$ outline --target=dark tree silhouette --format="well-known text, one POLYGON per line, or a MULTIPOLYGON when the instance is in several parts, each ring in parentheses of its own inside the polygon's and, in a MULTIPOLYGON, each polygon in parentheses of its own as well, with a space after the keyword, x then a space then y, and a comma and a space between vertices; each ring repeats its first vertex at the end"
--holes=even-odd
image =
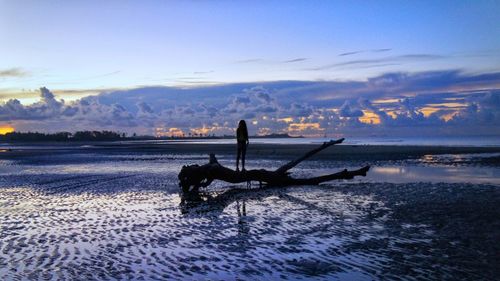
POLYGON ((0 141, 15 142, 26 142, 61 141, 113 141, 127 138, 126 135, 115 132, 109 131, 79 131, 73 134, 66 132, 51 133, 28 132, 14 132, 8 133, 4 135, 0 135, 0 141))

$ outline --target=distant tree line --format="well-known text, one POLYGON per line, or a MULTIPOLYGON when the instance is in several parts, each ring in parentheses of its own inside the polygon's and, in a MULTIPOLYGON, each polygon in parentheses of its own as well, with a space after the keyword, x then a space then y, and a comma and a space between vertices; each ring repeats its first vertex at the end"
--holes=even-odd
POLYGON ((51 133, 29 132, 11 132, 4 135, 0 135, 0 141, 9 142, 14 142, 19 141, 28 142, 51 141, 113 141, 126 139, 126 135, 111 131, 78 131, 74 133, 66 132, 51 133))
MULTIPOLYGON (((193 134, 178 136, 165 136, 161 137, 149 136, 138 136, 134 133, 131 137, 127 137, 125 133, 121 133, 110 131, 78 131, 74 133, 66 132, 49 133, 31 132, 11 132, 4 135, 0 135, 0 142, 36 142, 51 141, 56 142, 79 141, 106 141, 129 140, 146 140, 163 139, 167 140, 172 139, 192 139, 196 138, 211 139, 234 139, 236 135, 230 135, 218 136, 206 134, 193 134)), ((259 136, 251 136, 251 138, 293 138, 287 134, 269 134, 271 135, 259 136)))

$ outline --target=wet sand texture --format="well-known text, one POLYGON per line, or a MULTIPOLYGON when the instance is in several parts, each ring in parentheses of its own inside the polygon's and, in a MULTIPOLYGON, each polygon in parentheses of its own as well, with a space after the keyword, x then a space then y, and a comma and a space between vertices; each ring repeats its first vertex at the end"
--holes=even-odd
MULTIPOLYGON (((176 178, 180 165, 188 163, 205 163, 206 157, 202 154, 172 154, 156 150, 145 152, 141 150, 83 151, 76 149, 63 152, 33 151, 0 161, 0 276, 5 280, 25 279, 92 280, 124 279, 143 280, 235 280, 311 280, 498 280, 500 253, 500 193, 498 184, 483 184, 426 182, 425 178, 397 183, 390 183, 370 178, 353 181, 331 182, 318 187, 302 186, 283 189, 246 190, 244 185, 234 187, 220 182, 204 192, 212 198, 199 203, 181 204, 176 178), (242 188, 238 196, 228 193, 230 188, 242 188)), ((483 168, 498 173, 497 162, 480 160, 497 157, 419 157, 413 151, 410 158, 390 160, 377 159, 377 166, 394 165, 398 167, 448 167, 452 169, 483 168)), ((293 173, 308 175, 370 161, 369 157, 341 161, 333 157, 304 162, 293 173)), ((249 159, 248 168, 276 167, 287 161, 273 155, 249 159)), ((221 162, 229 166, 235 164, 231 154, 222 155, 221 162)))

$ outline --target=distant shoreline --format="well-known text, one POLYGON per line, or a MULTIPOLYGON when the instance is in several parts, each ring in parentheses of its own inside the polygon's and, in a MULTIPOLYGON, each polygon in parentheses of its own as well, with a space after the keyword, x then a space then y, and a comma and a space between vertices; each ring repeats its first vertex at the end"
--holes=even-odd
MULTIPOLYGON (((124 133, 109 131, 78 131, 74 133, 66 132, 49 133, 31 132, 20 132, 14 131, 4 134, 0 134, 0 143, 5 142, 20 143, 27 142, 31 143, 56 142, 89 142, 122 141, 165 141, 170 140, 174 141, 209 140, 218 140, 235 139, 236 135, 225 135, 219 136, 207 134, 193 134, 177 136, 164 136, 138 135, 128 136, 124 133)), ((274 134, 262 135, 258 135, 250 136, 251 139, 286 139, 290 138, 294 139, 301 138, 305 138, 302 136, 292 136, 286 133, 282 134, 272 133, 274 134)))
MULTIPOLYGON (((191 145, 196 147, 203 146, 226 146, 233 147, 235 143, 235 138, 190 138, 168 139, 132 139, 128 138, 119 140, 82 140, 60 141, 52 141, 48 140, 42 141, 37 140, 15 141, 10 141, 0 140, 0 148, 10 147, 33 146, 48 147, 46 146, 65 147, 93 146, 94 147, 111 146, 115 147, 119 146, 136 147, 142 146, 161 147, 168 145, 182 146, 191 145)), ((349 137, 339 146, 343 146, 398 147, 430 147, 469 148, 475 147, 500 148, 500 137, 493 137, 478 137, 460 138, 456 137, 426 138, 405 138, 365 137, 363 138, 349 137)), ((294 137, 283 137, 285 138, 275 137, 268 138, 264 137, 250 137, 250 145, 292 146, 301 146, 318 145, 335 138, 316 138, 294 137)))
MULTIPOLYGON (((211 153, 220 156, 232 158, 236 153, 236 144, 206 144, 170 142, 162 143, 133 143, 111 142, 83 142, 81 143, 35 143, 0 144, 0 159, 14 159, 18 157, 28 157, 38 155, 49 155, 71 153, 78 151, 82 153, 116 153, 159 154, 184 155, 188 154, 206 156, 211 153)), ((349 160, 359 160, 372 163, 379 160, 395 160, 422 157, 426 155, 491 153, 495 159, 500 157, 500 147, 473 147, 394 145, 348 145, 344 144, 331 147, 314 156, 315 160, 328 159, 335 159, 340 161, 349 160)), ((270 159, 277 158, 290 159, 301 155, 313 148, 318 144, 267 144, 251 143, 247 152, 247 159, 270 159)))

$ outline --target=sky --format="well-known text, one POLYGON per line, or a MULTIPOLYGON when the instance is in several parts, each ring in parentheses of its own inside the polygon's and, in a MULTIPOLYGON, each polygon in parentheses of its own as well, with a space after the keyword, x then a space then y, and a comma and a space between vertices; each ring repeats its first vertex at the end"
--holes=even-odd
POLYGON ((240 118, 249 121, 251 134, 284 133, 309 136, 338 135, 420 135, 439 136, 500 135, 500 2, 496 1, 138 1, 48 1, 0 0, 0 132, 34 130, 47 132, 82 129, 109 129, 131 133, 163 135, 194 134, 231 134, 240 118))

